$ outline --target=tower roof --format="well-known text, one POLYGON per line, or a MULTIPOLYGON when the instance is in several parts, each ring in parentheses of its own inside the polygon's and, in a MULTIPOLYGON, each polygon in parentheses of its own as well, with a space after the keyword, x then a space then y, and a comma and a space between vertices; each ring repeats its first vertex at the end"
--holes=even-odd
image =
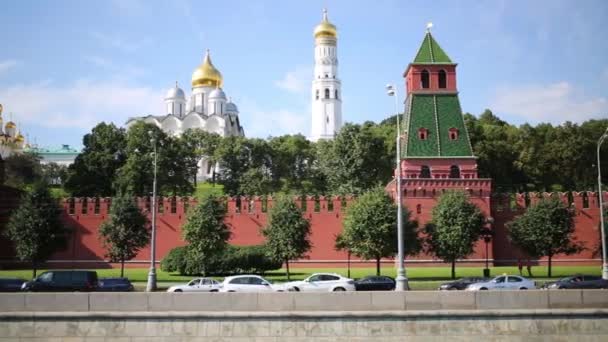
POLYGON ((203 63, 195 70, 192 76, 192 87, 205 86, 218 87, 222 87, 223 82, 223 78, 221 74, 217 68, 212 64, 210 56, 209 50, 207 50, 203 63))
POLYGON ((337 38, 337 31, 336 26, 329 22, 327 15, 327 10, 325 9, 324 8, 323 13, 322 22, 318 25, 315 28, 314 32, 314 36, 315 38, 324 37, 330 37, 337 38))
POLYGON ((453 63, 449 57, 439 45, 433 37, 429 29, 427 29, 424 39, 412 64, 451 64, 453 63))

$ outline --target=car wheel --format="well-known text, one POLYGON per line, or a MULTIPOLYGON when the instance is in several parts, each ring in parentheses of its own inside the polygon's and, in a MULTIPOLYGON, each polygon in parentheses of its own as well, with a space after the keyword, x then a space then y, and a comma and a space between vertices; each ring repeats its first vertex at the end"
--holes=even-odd
POLYGON ((341 292, 346 290, 342 287, 337 287, 332 290, 335 292, 341 292))
POLYGON ((292 287, 291 290, 296 292, 300 292, 300 289, 297 287, 292 287))
POLYGON ((521 287, 520 290, 527 290, 527 288, 525 287, 521 287))
POLYGON ((172 292, 184 292, 180 289, 177 289, 172 292))
POLYGON ((483 287, 481 288, 479 289, 481 290, 488 290, 488 288, 483 287))
POLYGON ((228 290, 230 291, 226 291, 229 292, 237 292, 234 290, 228 290))
POLYGON ((218 292, 218 290, 216 289, 212 289, 214 290, 210 290, 210 292, 218 292))

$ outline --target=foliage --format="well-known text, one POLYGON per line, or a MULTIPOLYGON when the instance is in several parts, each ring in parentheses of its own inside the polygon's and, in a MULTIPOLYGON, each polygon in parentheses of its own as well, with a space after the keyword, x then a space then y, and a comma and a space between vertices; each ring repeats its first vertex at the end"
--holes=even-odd
POLYGON ((15 188, 24 189, 42 179, 42 169, 40 163, 40 156, 34 153, 25 152, 27 153, 21 153, 13 154, 4 160, 4 184, 15 188))
MULTIPOLYGON (((364 193, 347 210, 343 222, 344 230, 336 239, 336 248, 344 249, 361 258, 367 260, 376 259, 376 273, 380 275, 380 259, 394 256, 397 251, 397 206, 391 198, 382 187, 376 187, 364 193)), ((410 213, 407 208, 403 208, 402 217, 405 247, 404 253, 410 256, 420 251, 420 244, 417 234, 418 222, 410 220, 410 213)))
POLYGON ((41 172, 42 176, 45 180, 46 183, 55 186, 59 186, 65 183, 67 179, 68 175, 68 167, 64 165, 60 165, 54 162, 49 163, 41 165, 41 172))
POLYGON ((22 199, 20 205, 11 215, 5 233, 6 236, 13 242, 17 257, 22 261, 29 261, 32 265, 34 277, 36 276, 36 270, 39 264, 45 261, 55 252, 65 247, 67 242, 67 237, 68 231, 65 229, 60 220, 60 209, 57 203, 51 196, 45 184, 37 183, 30 192, 26 193, 22 199))
POLYGON ((424 230, 426 234, 425 243, 425 247, 426 251, 431 253, 441 259, 452 264, 452 278, 455 278, 455 260, 465 258, 472 253, 475 245, 479 239, 482 231, 485 220, 483 215, 478 207, 469 201, 468 195, 461 191, 449 191, 442 195, 432 211, 432 221, 425 226, 424 230))
POLYGON ((67 178, 65 184, 65 188, 75 196, 113 196, 116 192, 113 186, 117 171, 125 163, 125 157, 124 152, 126 145, 126 139, 124 129, 116 127, 113 123, 107 124, 103 122, 95 126, 90 133, 86 134, 83 138, 83 143, 84 147, 82 151, 76 158, 73 164, 69 165, 67 178))
POLYGON ((124 274, 124 262, 135 257, 139 251, 149 243, 150 239, 150 233, 147 227, 147 218, 140 210, 131 196, 127 195, 120 195, 112 199, 108 221, 103 222, 99 230, 100 237, 107 251, 106 256, 113 262, 121 262, 121 278, 124 274))
POLYGON ((224 217, 226 213, 226 207, 222 198, 215 195, 209 195, 202 198, 199 204, 188 212, 187 223, 182 227, 184 238, 189 244, 188 249, 189 254, 201 264, 202 273, 206 275, 211 260, 214 256, 218 255, 226 248, 227 242, 230 237, 231 233, 224 221, 224 217))
POLYGON ((548 276, 551 277, 551 265, 552 257, 558 254, 571 254, 580 252, 583 248, 583 244, 576 241, 574 234, 575 227, 574 225, 573 212, 569 209, 567 205, 557 199, 542 199, 534 205, 526 210, 526 212, 516 218, 507 225, 511 241, 523 251, 531 257, 539 258, 544 256, 548 256, 548 276))
POLYGON ((262 231, 266 241, 268 254, 271 258, 281 260, 286 263, 287 278, 290 279, 289 268, 289 260, 301 258, 311 249, 310 232, 310 222, 304 218, 301 210, 289 196, 280 196, 275 199, 274 204, 269 212, 268 224, 262 231))
MULTIPOLYGON (((207 269, 207 274, 213 274, 217 275, 224 274, 249 273, 263 273, 272 270, 280 269, 282 261, 268 257, 265 245, 241 246, 228 245, 222 252, 212 257, 207 269)), ((166 272, 177 272, 182 275, 196 275, 204 273, 197 258, 187 251, 188 246, 173 248, 166 257, 161 261, 161 269, 166 272)))

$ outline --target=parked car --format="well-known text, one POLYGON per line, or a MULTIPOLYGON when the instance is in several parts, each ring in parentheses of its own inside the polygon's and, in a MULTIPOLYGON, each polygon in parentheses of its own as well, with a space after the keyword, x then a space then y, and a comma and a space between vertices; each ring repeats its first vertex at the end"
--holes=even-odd
POLYGON ((545 283, 541 288, 546 289, 608 289, 608 280, 603 279, 599 276, 587 275, 573 275, 575 276, 566 277, 558 280, 554 282, 545 283))
POLYGON ((21 290, 22 284, 26 282, 26 280, 15 278, 0 278, 0 292, 17 292, 21 290))
POLYGON ((536 287, 534 282, 526 278, 520 276, 510 275, 501 275, 503 276, 498 276, 489 281, 483 282, 474 283, 467 286, 466 290, 470 291, 485 290, 520 290, 535 289, 536 287))
POLYGON ((123 292, 134 291, 134 287, 128 278, 103 278, 99 280, 98 285, 97 291, 110 292, 123 292))
POLYGON ((234 276, 226 277, 220 285, 219 292, 267 292, 282 291, 282 288, 273 286, 270 282, 260 276, 256 275, 240 275, 234 276))
POLYGON ((316 273, 301 281, 288 282, 283 284, 284 289, 288 291, 305 292, 352 291, 356 291, 354 279, 343 277, 341 275, 333 273, 316 273))
POLYGON ((444 283, 439 286, 438 290, 462 290, 466 289, 470 285, 476 283, 483 282, 487 282, 490 278, 480 277, 467 277, 456 280, 444 283))
POLYGON ((356 291, 391 291, 395 289, 396 284, 394 279, 390 277, 386 276, 367 276, 355 281, 355 287, 356 291))
POLYGON ((98 286, 98 277, 96 271, 72 270, 56 270, 54 271, 48 271, 43 273, 32 281, 25 282, 22 286, 22 290, 27 291, 67 292, 68 291, 95 291, 98 286))
POLYGON ((220 282, 210 278, 194 278, 188 284, 175 285, 168 288, 167 292, 218 292, 220 289, 220 282))

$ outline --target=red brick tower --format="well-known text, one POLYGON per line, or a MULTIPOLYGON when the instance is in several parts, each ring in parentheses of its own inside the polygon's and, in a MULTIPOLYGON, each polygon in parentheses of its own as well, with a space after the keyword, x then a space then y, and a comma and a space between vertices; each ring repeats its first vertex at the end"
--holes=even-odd
MULTIPOLYGON (((473 154, 472 149, 460 106, 456 84, 456 66, 435 40, 428 30, 413 62, 409 64, 404 73, 406 93, 405 109, 401 129, 401 160, 402 198, 404 204, 422 226, 431 219, 431 211, 441 194, 446 190, 457 189, 468 192, 473 202, 480 207, 486 217, 490 217, 491 179, 478 179, 476 158, 473 154)), ((485 246, 479 243, 477 251, 470 259, 485 259, 485 246)), ((389 189, 395 191, 395 181, 389 183, 389 189)))

